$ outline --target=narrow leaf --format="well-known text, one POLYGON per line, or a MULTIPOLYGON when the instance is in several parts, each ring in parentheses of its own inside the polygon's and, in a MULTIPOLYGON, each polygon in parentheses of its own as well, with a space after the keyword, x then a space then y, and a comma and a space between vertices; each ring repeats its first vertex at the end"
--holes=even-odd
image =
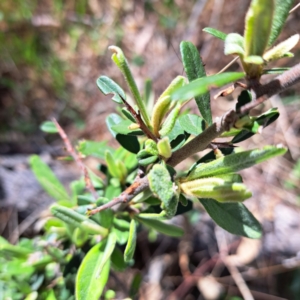
POLYGON ((102 262, 103 257, 104 255, 105 241, 101 241, 100 243, 91 248, 87 254, 84 258, 79 268, 76 279, 76 283, 75 287, 77 300, 98 300, 100 297, 107 282, 109 276, 110 266, 110 261, 108 260, 104 266, 102 270, 101 277, 97 277, 97 273, 99 266, 102 262))
POLYGON ((137 225, 135 220, 133 219, 132 218, 130 225, 128 241, 124 252, 124 261, 126 262, 130 262, 132 259, 133 258, 136 246, 137 230, 137 225))
POLYGON ((87 217, 69 208, 63 206, 57 205, 52 205, 50 209, 51 212, 54 216, 68 224, 72 225, 72 226, 81 228, 81 229, 86 231, 91 234, 99 234, 103 236, 107 235, 108 231, 107 229, 102 227, 87 217))
POLYGON ((293 48, 295 47, 299 40, 299 34, 295 34, 286 40, 282 42, 266 52, 263 56, 264 60, 269 61, 276 60, 283 57, 283 56, 293 48))
POLYGON ((108 149, 112 154, 114 151, 114 149, 108 146, 106 141, 99 142, 87 140, 80 140, 78 144, 77 149, 80 153, 86 156, 91 156, 99 158, 104 159, 105 155, 105 153, 108 149))
POLYGON ((107 238, 106 244, 104 249, 101 262, 99 263, 97 267, 96 276, 97 278, 101 277, 103 269, 109 260, 115 248, 116 243, 117 239, 116 235, 114 232, 110 232, 110 233, 107 238))
MULTIPOLYGON (((205 69, 201 58, 197 49, 195 45, 190 42, 183 41, 180 45, 180 49, 183 63, 185 71, 190 82, 203 77, 206 77, 205 69)), ((207 93, 200 95, 195 98, 197 105, 201 114, 208 124, 212 124, 212 118, 210 104, 210 94, 208 91, 207 93)))
POLYGON ((29 160, 30 166, 36 178, 41 185, 50 196, 59 201, 60 200, 65 200, 70 199, 70 198, 67 192, 64 187, 60 182, 53 172, 48 166, 48 165, 43 162, 40 157, 36 155, 32 155, 29 160))
POLYGON ((160 136, 165 136, 169 134, 172 130, 174 127, 179 114, 180 113, 181 105, 182 104, 178 103, 169 114, 168 116, 162 125, 160 130, 159 131, 160 136))
POLYGON ((233 234, 255 239, 260 238, 262 234, 262 229, 260 224, 246 207, 241 203, 220 203, 212 199, 198 199, 202 204, 207 212, 214 221, 221 227, 227 231, 233 234))
POLYGON ((272 25, 272 21, 274 6, 274 0, 263 1, 257 0, 252 0, 248 11, 246 16, 244 37, 245 39, 245 57, 254 55, 257 56, 262 56, 267 46, 271 30, 272 25))
POLYGON ((214 36, 215 37, 220 38, 218 39, 225 40, 227 35, 227 34, 224 33, 220 31, 213 28, 207 27, 203 29, 203 31, 208 33, 214 36))
POLYGON ((152 228, 159 232, 169 236, 177 237, 181 237, 184 233, 183 229, 179 227, 169 224, 163 222, 158 220, 154 220, 147 218, 143 218, 136 216, 135 219, 136 219, 147 227, 152 228))
POLYGON ((243 57, 244 55, 244 37, 243 37, 239 34, 235 33, 231 33, 226 36, 224 48, 224 54, 227 55, 233 54, 237 54, 243 57))
POLYGON ((145 104, 140 94, 135 81, 133 77, 126 58, 122 50, 118 47, 114 46, 110 46, 109 49, 113 52, 112 59, 119 68, 121 71, 128 85, 141 114, 147 126, 150 126, 150 121, 146 108, 145 104))
POLYGON ((263 74, 281 74, 290 69, 289 67, 283 67, 281 68, 264 69, 263 71, 263 74))
POLYGON ((180 184, 180 188, 183 193, 190 196, 194 196, 200 198, 212 198, 220 202, 239 202, 249 198, 253 195, 247 188, 244 184, 237 182, 232 181, 231 178, 227 178, 217 177, 210 177, 208 178, 203 178, 190 181, 180 184))
POLYGON ((201 164, 194 169, 190 174, 184 181, 189 181, 195 179, 207 177, 215 176, 223 174, 236 172, 262 162, 266 160, 279 155, 283 155, 287 150, 286 148, 273 146, 267 146, 262 149, 258 149, 236 153, 234 153, 207 163, 201 164))
POLYGON ((56 125, 51 121, 47 121, 43 122, 40 126, 40 128, 43 132, 50 133, 57 133, 58 131, 56 125))
POLYGON ((235 72, 231 73, 223 73, 206 77, 200 78, 177 90, 172 94, 172 100, 188 100, 192 98, 206 93, 212 88, 218 88, 223 86, 227 84, 238 80, 245 77, 245 73, 239 72, 235 72))
POLYGON ((292 7, 294 0, 283 0, 285 1, 279 0, 275 0, 275 9, 273 17, 272 26, 270 35, 268 43, 268 46, 272 46, 274 44, 282 29, 288 16, 289 12, 292 7))
POLYGON ((167 113, 172 107, 173 103, 171 103, 171 100, 170 95, 177 89, 185 85, 186 81, 186 79, 182 76, 177 76, 169 85, 167 88, 161 95, 158 99, 153 108, 151 122, 153 129, 154 133, 158 136, 159 136, 159 130, 163 119, 167 113))
POLYGON ((126 100, 126 96, 123 90, 118 84, 108 77, 106 76, 102 76, 98 78, 96 82, 98 87, 103 94, 105 95, 112 94, 114 95, 112 99, 114 101, 119 104, 123 103, 121 97, 125 100, 126 100))

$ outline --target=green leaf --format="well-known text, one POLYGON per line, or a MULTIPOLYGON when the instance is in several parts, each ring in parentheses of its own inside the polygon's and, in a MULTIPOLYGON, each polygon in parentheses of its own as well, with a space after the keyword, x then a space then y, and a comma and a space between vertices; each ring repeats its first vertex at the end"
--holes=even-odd
POLYGON ((166 89, 161 95, 156 102, 153 108, 151 122, 153 130, 156 136, 159 136, 159 132, 161 125, 163 119, 167 113, 172 107, 173 103, 171 103, 171 99, 170 96, 173 91, 180 87, 184 86, 186 82, 186 79, 182 76, 177 76, 169 85, 166 89))
POLYGON ((50 196, 59 201, 60 200, 66 200, 66 199, 70 200, 70 198, 67 192, 64 187, 52 171, 48 166, 48 165, 43 162, 40 157, 36 155, 32 155, 29 160, 30 166, 36 178, 41 185, 50 196))
POLYGON ((184 194, 200 198, 212 198, 220 202, 239 202, 251 197, 252 194, 247 188, 244 184, 234 181, 235 178, 211 177, 207 178, 202 178, 190 181, 187 181, 180 184, 180 189, 184 194))
POLYGON ((121 110, 124 116, 133 123, 136 123, 136 120, 135 119, 129 110, 125 107, 124 106, 121 110))
POLYGON ((136 136, 132 136, 120 134, 117 134, 116 139, 123 148, 132 153, 137 154, 140 150, 140 145, 136 136))
POLYGON ((236 106, 236 111, 237 111, 243 106, 251 102, 252 98, 251 92, 247 90, 243 90, 238 97, 238 100, 236 106))
POLYGON ((168 137, 163 137, 165 138, 160 139, 158 143, 157 142, 157 146, 159 154, 160 155, 165 158, 167 158, 171 157, 172 153, 172 151, 169 139, 168 137))
POLYGON ((122 179, 122 175, 121 171, 118 166, 117 163, 116 159, 115 161, 112 155, 109 151, 106 151, 105 156, 105 161, 106 161, 109 173, 114 177, 119 179, 120 180, 122 179))
POLYGON ((241 131, 232 139, 231 143, 238 143, 243 141, 249 138, 259 131, 259 128, 264 128, 271 124, 272 123, 279 117, 279 113, 277 108, 271 108, 271 109, 261 115, 257 117, 251 117, 251 124, 246 126, 245 125, 246 129, 241 131))
POLYGON ((137 230, 137 225, 135 220, 133 219, 132 219, 130 224, 129 235, 126 247, 124 253, 124 261, 126 262, 130 262, 132 259, 133 258, 136 246, 137 230))
POLYGON ((118 84, 108 77, 106 76, 102 76, 98 78, 96 82, 98 87, 103 94, 105 95, 112 94, 114 95, 112 99, 114 101, 117 103, 122 104, 123 102, 121 98, 121 97, 125 100, 126 100, 126 96, 123 90, 118 84))
POLYGON ((249 56, 243 58, 245 59, 243 59, 245 63, 258 65, 262 65, 264 62, 263 57, 261 56, 255 55, 251 55, 249 56))
POLYGON ((127 120, 124 120, 117 124, 112 126, 111 129, 112 130, 116 133, 118 134, 129 135, 144 135, 143 131, 139 129, 130 129, 129 126, 133 124, 131 121, 127 120))
POLYGON ((87 217, 69 208, 63 206, 57 205, 52 205, 50 208, 51 213, 56 217, 61 220, 68 224, 72 225, 72 226, 81 228, 81 229, 86 231, 91 234, 99 234, 103 236, 107 235, 108 231, 107 229, 102 227, 87 217))
POLYGON ((116 137, 117 133, 118 132, 116 132, 111 128, 116 125, 117 125, 123 121, 124 119, 117 114, 113 113, 109 115, 106 119, 106 124, 109 130, 113 136, 114 137, 116 137))
POLYGON ((143 281, 143 277, 140 272, 139 272, 135 274, 133 279, 132 280, 129 292, 129 297, 133 299, 136 299, 136 296, 140 289, 140 287, 143 281))
POLYGON ((76 279, 75 291, 77 300, 98 300, 100 297, 107 282, 109 276, 110 266, 110 261, 108 260, 102 269, 101 276, 97 278, 97 273, 100 265, 102 262, 104 254, 105 244, 106 241, 101 241, 100 243, 91 248, 84 258, 79 268, 76 279))
POLYGON ((269 38, 268 45, 269 46, 273 45, 280 33, 283 27, 294 2, 294 0, 283 0, 285 1, 279 0, 275 0, 275 11, 274 11, 272 24, 271 31, 269 38))
POLYGON ((242 58, 244 55, 244 37, 243 37, 239 34, 235 33, 231 33, 226 36, 224 48, 224 54, 227 55, 233 54, 240 55, 242 58))
POLYGON ((200 95, 209 92, 210 88, 221 87, 227 84, 238 80, 245 77, 245 73, 239 72, 233 72, 231 73, 223 73, 206 77, 200 78, 177 90, 172 94, 172 100, 187 100, 200 95))
POLYGON ((205 127, 205 124, 203 124, 204 120, 200 117, 198 115, 192 114, 187 114, 180 116, 179 119, 178 118, 181 127, 184 131, 190 134, 197 135, 201 133, 205 127))
POLYGON ((224 33, 220 31, 213 28, 207 27, 203 29, 203 31, 208 33, 214 36, 215 37, 220 38, 218 39, 225 40, 227 35, 227 34, 224 33))
POLYGON ((19 246, 13 245, 7 242, 8 243, 2 242, 0 245, 0 251, 1 257, 11 258, 25 259, 29 258, 27 257, 33 252, 30 250, 19 246))
POLYGON ((40 129, 44 132, 49 133, 58 133, 58 129, 57 129, 55 124, 53 123, 55 122, 50 121, 46 121, 44 122, 40 125, 40 129))
POLYGON ((264 69, 263 71, 263 74, 281 74, 290 69, 289 67, 283 67, 281 68, 264 69))
POLYGON ((118 244, 122 245, 126 243, 128 240, 129 235, 130 223, 125 220, 114 218, 113 222, 114 224, 114 228, 113 226, 112 231, 114 231, 117 236, 117 240, 118 244))
POLYGON ((109 49, 113 51, 112 59, 121 71, 124 76, 125 79, 131 92, 144 120, 146 125, 150 127, 150 120, 146 110, 145 104, 140 94, 135 81, 133 77, 126 58, 125 57, 123 51, 118 47, 114 46, 110 46, 109 49))
POLYGON ((230 233, 250 238, 257 239, 261 237, 262 233, 262 229, 260 224, 246 207, 241 203, 220 203, 212 199, 198 199, 202 204, 207 212, 214 221, 221 227, 230 233))
POLYGON ((154 95, 152 87, 152 81, 149 79, 148 78, 145 82, 144 87, 144 97, 146 105, 147 110, 150 115, 151 115, 152 110, 154 105, 154 95))
POLYGON ((288 149, 282 147, 276 146, 266 146, 262 149, 257 149, 235 153, 231 154, 208 163, 201 164, 194 169, 193 170, 186 179, 185 181, 189 181, 200 178, 215 176, 230 173, 236 172, 262 162, 266 160, 279 155, 283 155, 288 149))
POLYGON ((173 225, 165 223, 161 221, 152 219, 135 216, 136 221, 137 220, 146 226, 150 228, 152 228, 159 232, 169 236, 177 237, 181 237, 184 233, 183 229, 173 225))
POLYGON ((124 260, 124 256, 121 250, 117 247, 116 246, 111 256, 111 260, 112 266, 116 271, 124 271, 127 267, 127 265, 124 260))
POLYGON ((162 125, 160 130, 159 131, 159 135, 161 136, 165 136, 169 134, 172 130, 174 127, 179 114, 180 113, 181 105, 179 102, 172 111, 171 111, 166 119, 162 125))
MULTIPOLYGON (((185 71, 190 82, 203 77, 206 77, 205 69, 197 48, 190 42, 182 41, 180 45, 180 49, 183 63, 185 71)), ((210 95, 209 91, 203 94, 196 97, 195 98, 198 108, 201 114, 208 124, 212 124, 212 119, 210 103, 210 95)))
POLYGON ((266 52, 263 56, 264 60, 268 61, 276 60, 281 58, 293 48, 295 47, 299 40, 299 34, 295 34, 286 40, 282 42, 266 52))
POLYGON ((101 277, 102 272, 105 266, 109 261, 112 254, 115 248, 115 247, 117 240, 116 234, 114 232, 110 232, 107 238, 106 244, 104 249, 102 258, 101 263, 100 261, 97 267, 96 273, 96 277, 98 278, 101 277))
POLYGON ((86 156, 92 156, 97 158, 104 159, 105 155, 105 153, 108 149, 112 154, 114 151, 114 149, 108 146, 106 141, 99 142, 87 140, 80 140, 78 144, 77 149, 80 153, 86 156))
POLYGON ((120 134, 116 132, 111 128, 116 125, 117 125, 123 121, 123 118, 116 114, 111 114, 107 117, 106 122, 108 128, 111 133, 116 139, 120 144, 121 146, 130 152, 134 153, 138 153, 140 149, 140 145, 136 136, 132 136, 120 134))
POLYGON ((162 202, 162 207, 165 211, 167 217, 171 217, 175 215, 177 209, 178 201, 176 199, 172 181, 169 172, 163 165, 155 164, 148 174, 149 186, 151 190, 162 202))
POLYGON ((246 57, 254 55, 257 56, 262 56, 267 46, 271 30, 272 24, 272 20, 274 8, 274 0, 263 1, 257 0, 252 0, 246 16, 245 23, 245 30, 244 34, 245 42, 245 55, 246 57))

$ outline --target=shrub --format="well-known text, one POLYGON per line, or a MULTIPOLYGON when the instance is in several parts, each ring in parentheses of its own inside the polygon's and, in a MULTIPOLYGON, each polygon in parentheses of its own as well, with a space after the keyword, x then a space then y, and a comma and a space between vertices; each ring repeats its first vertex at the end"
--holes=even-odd
MULTIPOLYGON (((43 131, 60 134, 71 157, 76 161, 82 172, 82 179, 70 183, 71 194, 67 192, 48 166, 37 156, 30 157, 31 167, 36 177, 45 190, 58 202, 50 207, 52 217, 45 222, 43 234, 31 240, 22 239, 18 245, 11 245, 4 239, 0 240, 2 259, 1 282, 5 282, 4 292, 5 298, 13 295, 14 299, 21 299, 27 294, 34 299, 99 299, 104 291, 111 268, 122 272, 133 263, 138 230, 142 226, 169 236, 180 237, 184 232, 182 228, 165 221, 192 210, 195 202, 199 201, 214 221, 221 227, 231 233, 251 238, 260 238, 262 233, 260 224, 242 202, 251 197, 251 192, 244 184, 239 171, 286 152, 285 147, 268 145, 262 148, 244 151, 236 145, 259 132, 279 117, 279 111, 274 107, 258 116, 250 116, 249 111, 272 96, 292 86, 300 77, 300 67, 268 69, 268 62, 292 55, 290 51, 300 39, 298 34, 273 47, 287 17, 293 1, 261 1, 253 0, 246 16, 244 37, 235 33, 226 34, 215 29, 205 27, 204 31, 225 41, 225 55, 237 55, 243 68, 243 72, 223 73, 207 76, 199 53, 192 43, 184 41, 179 45, 186 76, 177 76, 153 105, 151 101, 151 88, 148 81, 143 96, 139 92, 128 63, 121 49, 115 46, 110 47, 113 53, 112 59, 124 76, 131 94, 131 100, 118 84, 107 76, 98 77, 97 84, 102 93, 113 95, 112 99, 118 106, 118 113, 109 115, 106 121, 109 131, 122 147, 114 150, 104 142, 80 141, 74 149, 64 131, 56 121, 46 122, 42 125, 43 131), (230 83, 244 88, 238 97, 235 108, 213 121, 210 106, 210 88, 225 86, 230 83), (199 152, 211 148, 209 153, 203 156, 189 168, 183 171, 177 167, 179 163, 199 152), (102 161, 99 167, 104 179, 85 167, 83 157, 92 156, 102 161), (192 99, 196 100, 200 115, 192 114, 181 108, 192 99), (274 73, 283 73, 266 84, 260 84, 261 76, 274 73), (215 142, 218 137, 230 138, 225 142, 215 142)), ((106 299, 115 298, 115 293, 109 289, 106 293, 106 299)), ((231 87, 224 90, 223 95, 232 91, 231 87)))

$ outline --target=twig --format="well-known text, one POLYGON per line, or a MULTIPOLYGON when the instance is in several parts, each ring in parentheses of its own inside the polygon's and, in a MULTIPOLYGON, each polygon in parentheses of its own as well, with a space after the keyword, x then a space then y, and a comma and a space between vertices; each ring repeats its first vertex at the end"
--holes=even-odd
POLYGON ((292 8, 289 12, 289 14, 290 14, 296 10, 300 5, 300 3, 297 4, 297 5, 292 8))
POLYGON ((142 178, 141 179, 139 175, 132 184, 117 197, 115 198, 111 201, 101 206, 94 209, 88 211, 87 214, 90 216, 121 203, 127 203, 144 190, 149 187, 148 179, 146 176, 142 178))
POLYGON ((127 108, 136 120, 140 128, 148 137, 156 142, 158 141, 157 137, 151 132, 142 119, 142 118, 139 112, 136 112, 126 100, 119 94, 118 94, 127 108))
POLYGON ((66 149, 70 154, 76 162, 77 164, 80 168, 85 180, 86 187, 97 201, 98 195, 92 183, 89 175, 87 169, 83 163, 80 157, 75 150, 72 145, 65 132, 62 128, 58 123, 54 117, 52 120, 54 123, 66 147, 66 149))
POLYGON ((252 99, 256 99, 255 100, 241 107, 239 111, 237 111, 240 115, 244 114, 265 101, 270 97, 283 91, 290 87, 299 81, 300 81, 300 63, 293 67, 277 77, 265 85, 261 85, 255 88, 255 90, 251 90, 252 95, 252 99))
POLYGON ((215 231, 216 240, 218 245, 219 250, 221 259, 227 268, 231 275, 240 292, 245 300, 254 300, 254 298, 250 291, 250 290, 245 282, 245 281, 241 274, 235 265, 231 263, 231 262, 228 258, 228 247, 226 242, 224 233, 223 231, 219 231, 220 235, 219 233, 215 231))
POLYGON ((217 73, 218 74, 222 73, 226 70, 234 63, 239 59, 239 56, 237 56, 229 62, 226 66, 217 73))

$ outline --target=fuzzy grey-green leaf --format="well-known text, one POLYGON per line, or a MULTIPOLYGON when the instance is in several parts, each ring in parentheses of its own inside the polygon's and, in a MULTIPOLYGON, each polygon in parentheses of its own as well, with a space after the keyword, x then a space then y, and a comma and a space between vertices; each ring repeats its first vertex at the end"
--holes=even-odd
POLYGON ((173 188, 173 184, 169 173, 167 169, 163 166, 159 164, 155 164, 148 174, 149 184, 150 188, 153 193, 156 194, 163 204, 163 208, 166 212, 166 215, 170 217, 174 215, 176 211, 178 202, 173 199, 175 193, 173 188))
POLYGON ((252 0, 250 6, 246 15, 245 24, 245 30, 244 34, 245 44, 245 57, 254 55, 257 56, 262 56, 267 46, 271 30, 272 25, 272 21, 274 6, 274 0, 263 1, 257 0, 252 0))
POLYGON ((244 55, 244 38, 239 34, 235 33, 231 33, 226 36, 224 48, 224 54, 226 55, 233 54, 237 54, 243 57, 244 55))

